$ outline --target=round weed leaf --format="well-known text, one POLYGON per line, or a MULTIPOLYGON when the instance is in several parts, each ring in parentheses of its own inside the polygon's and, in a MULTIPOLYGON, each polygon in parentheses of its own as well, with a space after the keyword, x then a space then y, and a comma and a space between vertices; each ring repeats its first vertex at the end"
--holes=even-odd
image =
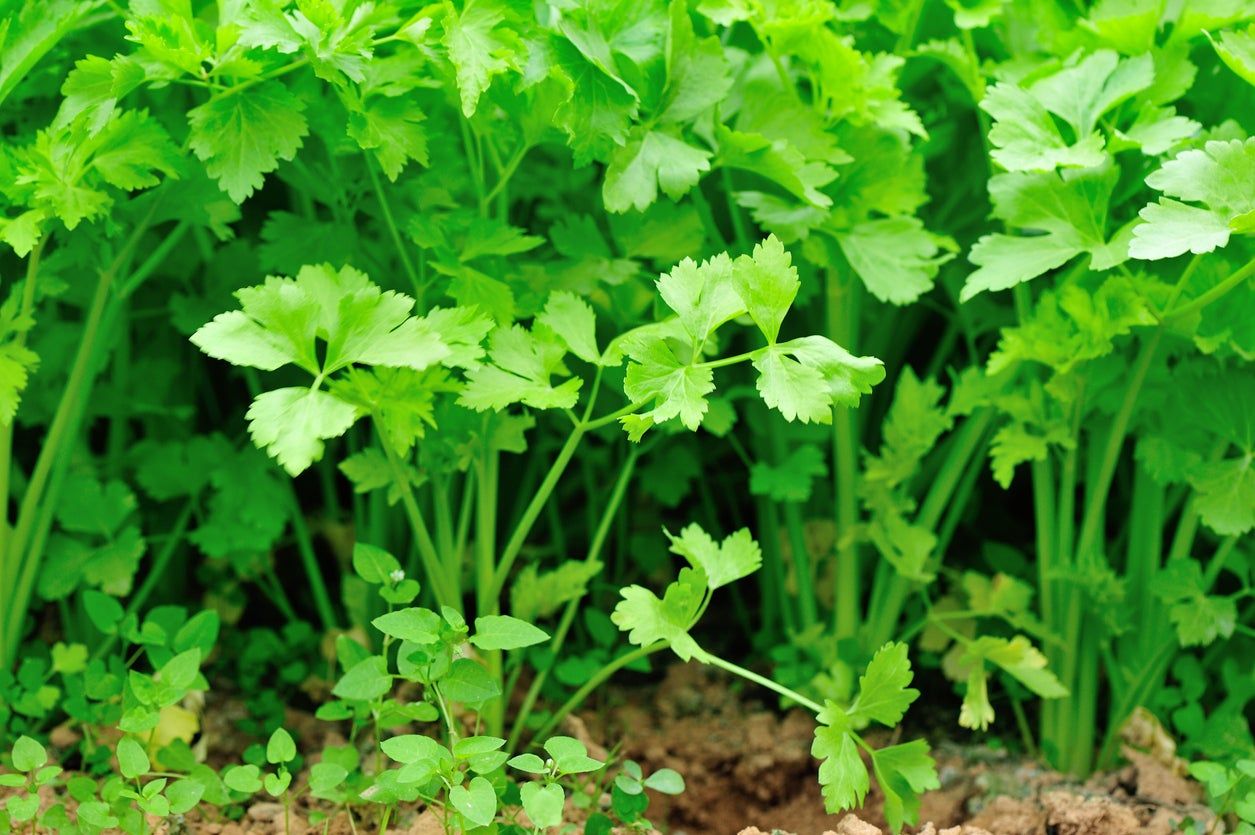
POLYGON ((234 766, 224 773, 223 780, 227 787, 235 791, 250 795, 262 790, 262 782, 260 778, 260 769, 254 765, 234 766))
POLYGON ((449 793, 450 800, 455 809, 471 823, 477 826, 488 826, 496 816, 497 798, 491 783, 483 776, 475 776, 467 786, 455 786, 449 793))
POLYGON ((676 770, 665 768, 652 773, 642 784, 647 788, 669 795, 677 795, 682 793, 686 787, 683 778, 676 770))
POLYGON ((542 829, 557 827, 561 824, 565 798, 563 790, 559 785, 530 782, 521 786, 521 796, 524 809, 534 825, 542 829))
POLYGON ((287 763, 295 759, 297 753, 294 741, 290 734, 283 728, 277 728, 270 737, 267 745, 266 754, 267 761, 272 764, 287 763))
POLYGON ((197 781, 189 779, 185 779, 174 782, 166 788, 165 795, 170 805, 170 811, 174 814, 185 814, 197 805, 205 793, 205 786, 197 781))
POLYGON ((124 737, 117 745, 116 753, 122 775, 128 779, 134 779, 148 773, 150 766, 149 759, 142 745, 130 737, 124 737))
POLYGON ((12 762, 15 769, 22 772, 31 772, 47 763, 47 752, 39 742, 25 735, 18 738, 12 749, 12 762))

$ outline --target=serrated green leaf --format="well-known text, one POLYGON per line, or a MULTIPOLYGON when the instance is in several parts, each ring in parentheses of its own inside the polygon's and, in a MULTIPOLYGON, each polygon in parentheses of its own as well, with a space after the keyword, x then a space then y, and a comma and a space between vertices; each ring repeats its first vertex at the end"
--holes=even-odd
POLYGON ((724 538, 719 544, 697 524, 687 525, 676 537, 664 531, 671 543, 671 552, 685 558, 691 566, 702 571, 711 590, 719 588, 754 573, 762 565, 762 551, 747 529, 743 528, 724 538))
POLYGON ((913 676, 908 655, 908 645, 898 642, 886 643, 876 652, 863 675, 859 679, 859 692, 849 711, 849 716, 856 726, 863 726, 873 721, 891 727, 897 725, 912 702, 920 696, 919 691, 909 687, 913 676))
POLYGON ((191 127, 189 146, 206 165, 206 170, 235 203, 241 203, 263 184, 265 174, 273 172, 281 160, 292 160, 309 130, 303 112, 305 105, 301 99, 293 95, 280 82, 268 81, 235 95, 215 97, 205 104, 188 111, 188 120, 191 127))

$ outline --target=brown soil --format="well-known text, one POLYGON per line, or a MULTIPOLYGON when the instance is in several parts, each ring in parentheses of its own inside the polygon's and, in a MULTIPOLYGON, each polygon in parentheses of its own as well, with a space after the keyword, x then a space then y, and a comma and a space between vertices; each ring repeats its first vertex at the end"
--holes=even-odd
MULTIPOLYGON (((612 690, 604 710, 571 717, 562 731, 584 740, 593 756, 606 756, 600 741, 623 740, 618 756, 637 760, 649 771, 669 766, 684 775, 687 790, 678 797, 653 796, 648 816, 676 835, 875 835, 887 831, 875 785, 858 815, 827 815, 816 780, 816 764, 808 754, 815 722, 802 710, 781 714, 731 688, 719 671, 697 665, 675 665, 655 688, 612 690)), ((943 742, 935 751, 942 788, 922 798, 920 835, 1170 835, 1187 816, 1200 823, 1200 831, 1222 831, 1170 750, 1125 748, 1127 767, 1078 784, 1035 763, 982 748, 964 748, 943 742)), ((284 835, 377 833, 375 820, 355 820, 301 796, 285 818, 283 805, 259 797, 238 822, 207 818, 198 809, 173 826, 155 825, 155 835, 284 835), (309 823, 315 813, 333 814, 329 822, 309 823)), ((205 712, 202 753, 214 767, 232 762, 249 742, 233 728, 241 707, 227 704, 205 712)), ((293 711, 286 722, 309 751, 346 742, 336 726, 293 711)), ((388 835, 444 835, 439 819, 430 810, 403 809, 388 829, 388 835)), ((894 741, 888 735, 871 741, 878 746, 894 741)), ((53 802, 52 791, 40 792, 47 806, 53 802)), ((293 781, 299 790, 305 775, 293 781)))
MULTIPOLYGON (((607 711, 597 737, 624 740, 622 754, 651 769, 671 766, 685 775, 686 791, 677 798, 656 798, 659 812, 651 808, 651 819, 666 821, 673 832, 688 835, 723 835, 783 832, 799 835, 872 835, 887 830, 875 785, 858 817, 827 815, 815 777, 816 765, 809 753, 814 724, 808 713, 793 711, 782 716, 762 703, 736 695, 721 672, 696 665, 676 665, 658 688, 633 695, 607 711)), ((1174 759, 1125 749, 1129 766, 1079 785, 1031 761, 1020 761, 986 749, 962 748, 943 743, 935 752, 942 788, 923 797, 919 833, 961 835, 1122 835, 1171 833, 1186 816, 1209 826, 1214 817, 1202 803, 1198 785, 1185 778, 1174 759)), ((892 741, 889 737, 873 740, 878 745, 892 741)))

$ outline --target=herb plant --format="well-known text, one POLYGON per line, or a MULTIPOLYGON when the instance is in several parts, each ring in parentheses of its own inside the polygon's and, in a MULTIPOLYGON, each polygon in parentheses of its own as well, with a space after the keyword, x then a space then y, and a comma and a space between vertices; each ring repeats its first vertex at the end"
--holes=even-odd
POLYGON ((1222 813, 1240 815, 1248 760, 1255 510, 1254 10, 1245 2, 846 0, 450 0, 0 0, 0 749, 10 751, 4 826, 132 830, 192 808, 229 816, 258 791, 291 805, 295 785, 320 804, 387 823, 422 802, 450 828, 554 829, 564 806, 610 791, 588 828, 649 827, 643 790, 678 790, 673 774, 596 762, 557 731, 621 671, 648 673, 663 648, 745 679, 815 713, 819 777, 831 810, 861 804, 874 776, 898 830, 937 777, 922 740, 871 749, 865 728, 899 725, 919 686, 953 698, 957 734, 1008 733, 1026 751, 1078 776, 1115 763, 1125 722, 1148 709, 1174 734, 1222 813), (220 774, 194 748, 202 706, 233 687, 249 709, 239 727, 257 743, 220 774), (285 703, 342 724, 352 742, 316 753, 286 730, 285 703), (728 585, 728 629, 701 630, 712 592, 728 585), (31 806, 41 784, 78 801, 77 814, 31 806), (55 752, 48 731, 63 723, 79 741, 55 752))

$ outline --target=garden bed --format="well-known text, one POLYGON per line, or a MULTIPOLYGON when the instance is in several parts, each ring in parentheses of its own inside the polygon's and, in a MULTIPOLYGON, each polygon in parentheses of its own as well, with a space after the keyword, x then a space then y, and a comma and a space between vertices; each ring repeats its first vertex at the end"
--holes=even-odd
MULTIPOLYGON (((654 793, 649 817, 663 830, 678 835, 879 835, 887 830, 876 788, 856 813, 826 814, 809 749, 816 724, 803 710, 781 711, 740 689, 722 673, 694 665, 675 664, 657 684, 612 687, 603 695, 601 707, 569 716, 561 730, 583 741, 594 758, 636 759, 649 771, 670 767, 684 775, 686 791, 673 797, 654 793)), ((942 788, 922 795, 919 826, 906 829, 925 835, 1170 835, 1188 818, 1198 822, 1204 832, 1215 819, 1197 783, 1183 775, 1185 765, 1168 753, 1149 753, 1125 746, 1126 766, 1079 783, 1026 757, 999 748, 942 739, 934 744, 942 788)), ((198 808, 173 825, 152 820, 154 835, 244 835, 298 835, 378 832, 370 820, 349 820, 348 813, 303 795, 292 806, 285 821, 284 805, 265 798, 244 806, 234 821, 198 808)), ((211 766, 238 762, 250 740, 235 727, 245 712, 241 702, 229 700, 207 706, 203 719, 203 752, 211 766)), ((290 709, 285 722, 312 751, 346 743, 342 727, 290 709)), ((416 807, 401 810, 391 835, 441 835, 444 831, 436 814, 416 807)), ((588 815, 568 802, 567 821, 580 825, 588 815)), ((307 768, 292 781, 298 796, 308 781, 307 768)), ((874 738, 876 746, 893 743, 888 732, 874 738)), ((50 790, 40 792, 47 806, 57 795, 50 790)), ((69 746, 77 742, 72 735, 58 739, 69 746)))

